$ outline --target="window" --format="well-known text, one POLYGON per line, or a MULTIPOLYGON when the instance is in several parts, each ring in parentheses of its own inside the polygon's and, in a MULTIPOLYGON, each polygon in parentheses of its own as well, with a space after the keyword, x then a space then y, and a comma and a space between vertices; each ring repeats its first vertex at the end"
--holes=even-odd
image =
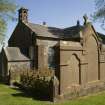
POLYGON ((51 47, 49 47, 48 52, 48 64, 49 68, 54 69, 55 69, 55 58, 54 60, 55 53, 54 49, 51 47))

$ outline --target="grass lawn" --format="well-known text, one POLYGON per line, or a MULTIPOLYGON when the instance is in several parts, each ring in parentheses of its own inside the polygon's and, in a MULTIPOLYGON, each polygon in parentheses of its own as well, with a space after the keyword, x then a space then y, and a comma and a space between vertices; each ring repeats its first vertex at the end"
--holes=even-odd
MULTIPOLYGON (((11 88, 5 85, 1 84, 0 85, 0 105, 51 105, 53 104, 51 103, 46 101, 42 101, 36 100, 23 94, 23 93, 17 90, 11 88)), ((55 104, 52 105, 56 105, 105 105, 105 90, 104 92, 100 92, 93 95, 91 95, 79 98, 74 100, 67 101, 60 103, 62 102, 55 104)))

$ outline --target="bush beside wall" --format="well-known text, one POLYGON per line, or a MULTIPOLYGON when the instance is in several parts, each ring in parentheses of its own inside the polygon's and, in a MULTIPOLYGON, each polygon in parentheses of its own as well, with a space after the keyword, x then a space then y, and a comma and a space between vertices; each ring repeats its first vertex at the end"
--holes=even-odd
POLYGON ((33 96, 36 96, 40 98, 49 98, 50 96, 50 87, 51 89, 50 84, 51 78, 52 78, 54 74, 53 70, 50 70, 45 68, 42 70, 33 70, 35 71, 31 70, 25 70, 21 75, 21 81, 20 82, 23 89, 27 91, 27 92, 33 96))

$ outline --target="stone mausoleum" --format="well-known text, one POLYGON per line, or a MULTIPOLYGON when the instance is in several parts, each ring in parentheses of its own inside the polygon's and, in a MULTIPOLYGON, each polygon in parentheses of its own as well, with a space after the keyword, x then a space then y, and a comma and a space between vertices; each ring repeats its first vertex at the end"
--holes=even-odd
POLYGON ((94 28, 91 22, 89 22, 87 16, 84 16, 84 23, 82 26, 78 20, 75 26, 64 28, 63 29, 54 27, 49 27, 44 21, 42 25, 30 23, 28 20, 28 9, 22 8, 17 12, 19 12, 18 23, 11 36, 9 40, 8 41, 8 47, 2 49, 2 65, 1 74, 5 79, 5 76, 9 75, 9 71, 12 67, 14 64, 19 66, 17 67, 22 67, 22 65, 34 69, 42 69, 45 67, 51 68, 55 71, 55 75, 57 79, 59 82, 58 90, 56 93, 58 98, 65 98, 69 96, 70 97, 79 96, 98 91, 105 89, 105 36, 102 34, 97 32, 94 28))

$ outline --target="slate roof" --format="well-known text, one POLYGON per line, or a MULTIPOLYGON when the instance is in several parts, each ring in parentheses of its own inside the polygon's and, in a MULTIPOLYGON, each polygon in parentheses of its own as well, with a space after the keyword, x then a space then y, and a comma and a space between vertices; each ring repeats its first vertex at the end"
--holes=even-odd
POLYGON ((37 36, 47 37, 56 38, 77 38, 77 36, 80 37, 78 35, 80 34, 78 34, 82 26, 75 26, 67 28, 62 29, 53 27, 49 27, 42 25, 30 23, 25 24, 34 32, 38 35, 37 36))
POLYGON ((84 27, 80 25, 79 26, 77 25, 75 26, 74 26, 63 29, 64 37, 69 38, 80 38, 79 34, 80 30, 84 27))
POLYGON ((97 32, 97 33, 102 40, 102 43, 105 44, 105 35, 101 33, 97 32))
POLYGON ((37 36, 49 37, 56 38, 60 38, 58 37, 59 33, 56 33, 59 31, 60 33, 61 29, 55 28, 54 27, 54 31, 57 30, 57 32, 54 32, 54 34, 52 28, 45 26, 37 24, 29 23, 25 24, 34 32, 38 35, 37 36))
POLYGON ((30 59, 25 56, 21 53, 19 48, 17 47, 7 47, 3 49, 5 50, 4 51, 8 61, 29 61, 30 59))
MULTIPOLYGON (((34 32, 35 32, 37 36, 47 37, 54 38, 69 39, 70 41, 70 39, 72 40, 75 39, 73 40, 78 39, 81 37, 79 36, 80 34, 79 35, 80 30, 84 27, 80 25, 77 25, 70 27, 62 29, 54 27, 49 27, 42 25, 30 23, 25 24, 34 32)), ((105 35, 102 34, 98 32, 97 33, 102 40, 102 41, 105 45, 105 35)))

